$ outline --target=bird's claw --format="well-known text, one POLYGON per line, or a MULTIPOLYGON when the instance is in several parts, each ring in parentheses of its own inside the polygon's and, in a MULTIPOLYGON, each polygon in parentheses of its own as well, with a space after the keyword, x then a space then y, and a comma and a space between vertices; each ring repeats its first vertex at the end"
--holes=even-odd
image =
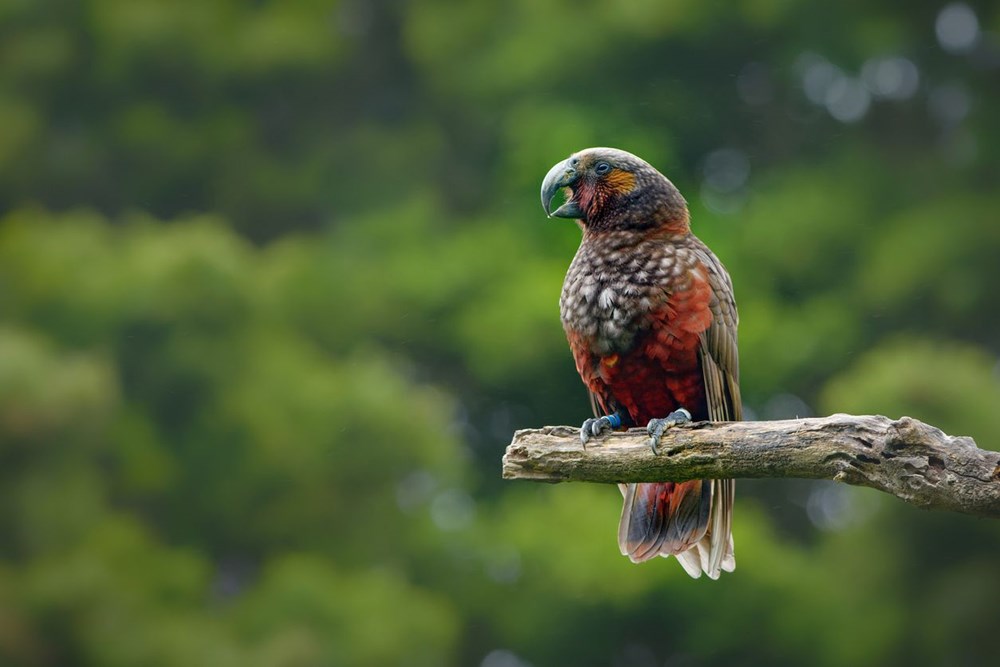
POLYGON ((621 418, 616 414, 611 415, 607 415, 597 418, 589 418, 585 420, 580 429, 580 435, 581 443, 584 448, 590 439, 598 437, 604 433, 613 430, 621 425, 621 418))
POLYGON ((654 419, 650 420, 647 426, 647 431, 650 437, 649 444, 651 450, 654 455, 659 455, 659 442, 661 437, 665 430, 671 427, 691 421, 692 417, 689 411, 683 408, 671 412, 666 418, 654 419))

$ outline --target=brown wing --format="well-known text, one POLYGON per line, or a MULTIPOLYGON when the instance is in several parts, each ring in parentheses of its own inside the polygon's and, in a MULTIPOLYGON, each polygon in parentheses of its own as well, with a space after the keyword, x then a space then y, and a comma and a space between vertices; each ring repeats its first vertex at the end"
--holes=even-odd
MULTIPOLYGON (((709 418, 713 421, 737 421, 742 419, 742 406, 740 394, 737 337, 738 317, 730 277, 716 257, 707 248, 701 253, 713 293, 710 303, 713 323, 701 336, 700 357, 705 387, 709 418)), ((715 486, 709 528, 704 540, 707 548, 707 571, 731 570, 735 565, 731 535, 732 511, 735 488, 734 480, 712 480, 715 486)))
POLYGON ((742 406, 739 387, 739 369, 737 339, 738 317, 730 278, 716 257, 706 251, 703 261, 708 273, 712 294, 709 306, 712 313, 712 322, 708 329, 702 334, 700 352, 710 420, 715 421, 738 421, 742 419, 742 406))

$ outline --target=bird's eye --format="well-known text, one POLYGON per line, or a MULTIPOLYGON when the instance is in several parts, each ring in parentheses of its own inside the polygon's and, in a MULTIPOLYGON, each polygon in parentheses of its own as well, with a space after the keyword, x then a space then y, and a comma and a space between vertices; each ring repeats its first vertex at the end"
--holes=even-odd
POLYGON ((611 171, 611 166, 608 162, 600 161, 595 166, 595 173, 599 175, 605 175, 611 171))

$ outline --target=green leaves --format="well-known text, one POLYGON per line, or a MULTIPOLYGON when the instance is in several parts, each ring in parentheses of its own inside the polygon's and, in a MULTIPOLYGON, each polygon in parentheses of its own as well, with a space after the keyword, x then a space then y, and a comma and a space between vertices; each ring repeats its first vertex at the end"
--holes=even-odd
MULTIPOLYGON (((456 633, 452 610, 429 593, 407 586, 403 571, 437 551, 422 538, 431 524, 425 503, 416 517, 403 513, 396 490, 415 471, 423 471, 433 494, 460 484, 466 470, 451 423, 453 403, 441 390, 417 383, 377 349, 326 354, 277 307, 286 295, 267 286, 285 255, 254 250, 216 220, 201 217, 161 228, 142 218, 113 227, 92 214, 49 215, 24 210, 0 224, 5 319, 15 316, 22 324, 0 330, 0 456, 7 461, 2 487, 4 548, 16 564, 39 572, 10 584, 44 623, 51 613, 67 619, 54 638, 63 651, 104 664, 190 664, 192 652, 237 656, 265 633, 261 651, 271 659, 304 659, 336 664, 397 662, 405 654, 419 664, 437 664, 449 654, 456 633), (271 623, 243 638, 241 604, 208 624, 200 608, 232 559, 249 564, 253 587, 260 567, 261 589, 246 604, 267 610, 290 577, 325 610, 308 622, 270 613, 271 623), (168 610, 158 583, 176 563, 199 571, 168 610), (372 614, 383 618, 387 627, 363 637, 358 630, 372 614), (309 554, 302 561, 316 566, 284 565, 289 548, 309 554), (112 642, 106 633, 131 627, 129 641, 112 642), (327 560, 344 564, 346 574, 326 575, 327 560), (180 544, 191 545, 178 562, 169 554, 180 544), (330 623, 342 628, 330 638, 330 623)), ((323 309, 309 317, 339 319, 350 310, 323 309)))

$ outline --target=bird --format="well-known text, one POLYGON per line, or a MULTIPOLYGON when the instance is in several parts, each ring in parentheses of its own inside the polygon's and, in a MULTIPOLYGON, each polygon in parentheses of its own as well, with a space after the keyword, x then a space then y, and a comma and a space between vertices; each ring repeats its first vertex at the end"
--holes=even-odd
MULTIPOLYGON (((596 147, 581 150, 551 167, 541 185, 542 206, 548 217, 574 219, 582 230, 582 241, 566 273, 559 301, 561 320, 579 376, 589 391, 594 417, 585 420, 579 431, 584 448, 610 431, 645 425, 653 453, 658 454, 663 431, 689 421, 737 421, 742 419, 737 346, 738 317, 731 278, 717 256, 691 232, 687 202, 671 181, 643 159, 621 149, 596 147), (553 201, 561 190, 566 201, 553 210, 553 201)), ((704 480, 620 484, 624 499, 618 534, 619 551, 635 563, 673 555, 690 576, 717 579, 722 571, 732 572, 736 566, 731 531, 735 481, 704 480)))

